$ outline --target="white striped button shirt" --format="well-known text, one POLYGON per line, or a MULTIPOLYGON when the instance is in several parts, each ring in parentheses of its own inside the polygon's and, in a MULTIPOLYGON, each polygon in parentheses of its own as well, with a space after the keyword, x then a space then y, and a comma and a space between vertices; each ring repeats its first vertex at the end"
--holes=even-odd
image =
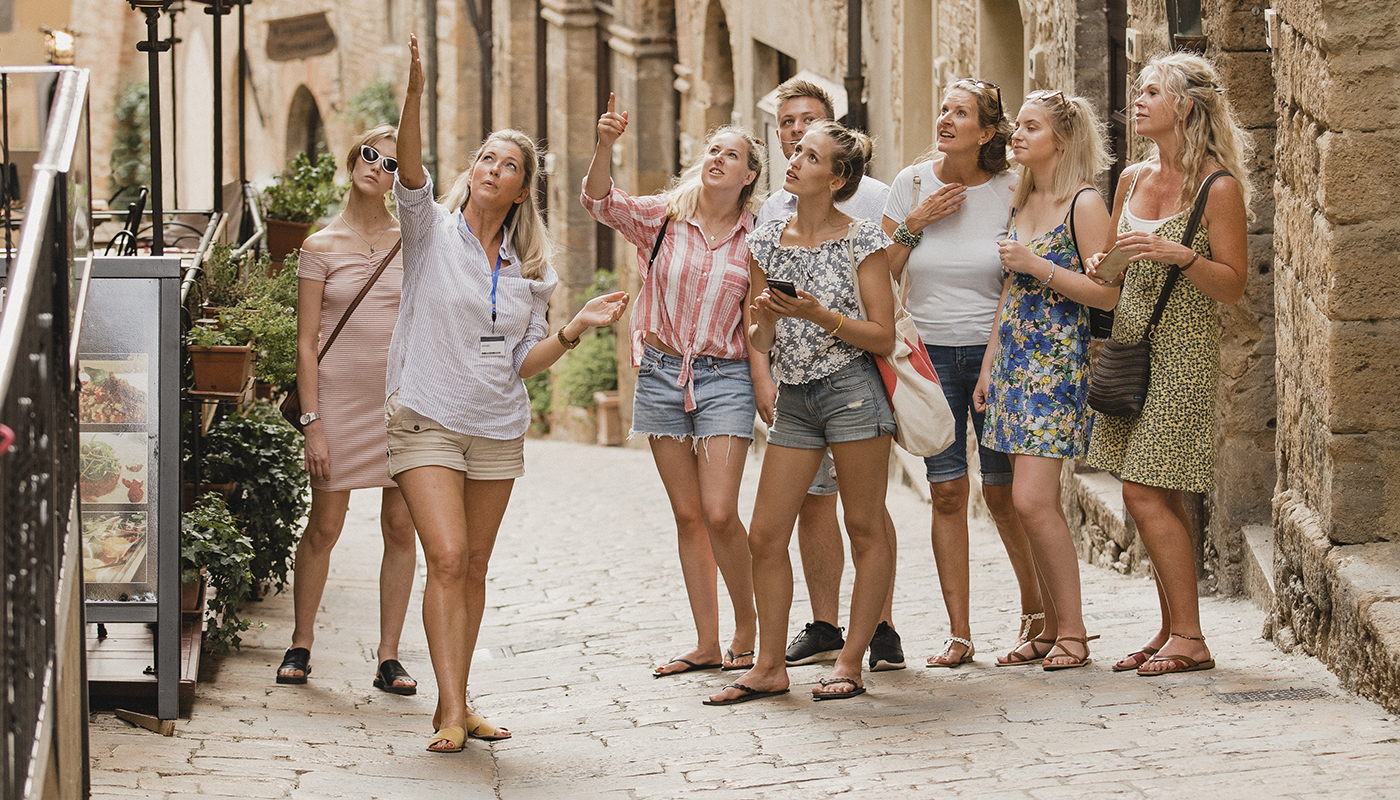
POLYGON ((695 410, 692 364, 698 355, 741 360, 750 358, 741 317, 748 295, 750 254, 746 236, 754 227, 754 216, 747 209, 718 247, 711 250, 701 229, 689 220, 672 222, 650 272, 647 265, 655 240, 666 217, 665 195, 634 197, 613 186, 605 198, 596 201, 587 194, 586 183, 580 200, 592 217, 615 229, 638 248, 637 263, 643 282, 632 314, 630 342, 633 367, 640 366, 646 333, 654 333, 665 344, 683 355, 679 384, 686 389, 685 411, 695 410))
POLYGON ((492 271, 496 258, 489 258, 459 211, 449 210, 434 201, 430 177, 421 189, 409 189, 394 180, 403 240, 404 269, 400 312, 389 349, 386 396, 399 392, 399 403, 458 433, 505 441, 523 436, 530 424, 529 400, 519 370, 530 349, 548 335, 547 308, 558 279, 552 268, 546 268, 543 281, 533 281, 521 276, 520 263, 507 236, 499 251, 501 262, 497 291, 497 321, 491 322, 492 271), (481 336, 505 336, 505 356, 481 356, 481 336))

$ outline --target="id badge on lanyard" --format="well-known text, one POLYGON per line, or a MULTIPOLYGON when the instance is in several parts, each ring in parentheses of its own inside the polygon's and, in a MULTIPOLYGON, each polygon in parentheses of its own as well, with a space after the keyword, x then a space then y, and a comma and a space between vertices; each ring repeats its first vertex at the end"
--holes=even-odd
POLYGON ((480 356, 485 357, 504 357, 506 353, 505 337, 501 335, 495 335, 495 326, 497 318, 497 294, 499 274, 502 260, 498 253, 492 276, 491 301, 491 311, 492 335, 480 337, 480 356))

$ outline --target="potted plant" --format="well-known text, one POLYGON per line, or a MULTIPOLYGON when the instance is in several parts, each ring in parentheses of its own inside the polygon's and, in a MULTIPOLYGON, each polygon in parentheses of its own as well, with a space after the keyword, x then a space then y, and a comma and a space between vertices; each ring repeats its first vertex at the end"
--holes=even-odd
MULTIPOLYGON (((556 413, 552 421, 552 429, 565 422, 565 434, 575 441, 586 441, 598 438, 607 422, 598 418, 598 394, 614 392, 618 388, 616 346, 616 335, 609 329, 598 329, 595 334, 584 336, 577 348, 567 354, 555 368, 555 381, 562 398, 568 406, 564 420, 556 413)), ((614 429, 620 429, 620 416, 612 421, 614 429)), ((611 412, 618 412, 617 403, 612 403, 611 412)), ((609 414, 609 409, 604 407, 602 414, 609 414)))
POLYGON ((264 192, 265 213, 268 229, 268 244, 272 261, 281 263, 287 254, 299 248, 309 231, 311 224, 325 215, 333 204, 338 201, 341 193, 334 183, 335 161, 330 154, 320 154, 314 165, 304 152, 299 152, 291 159, 282 173, 264 192))
POLYGON ((252 288, 249 282, 242 277, 239 263, 232 258, 232 247, 224 244, 213 244, 207 252, 201 267, 201 278, 199 284, 202 297, 202 314, 204 318, 217 318, 223 308, 235 306, 247 298, 252 288))
POLYGON ((205 647, 221 653, 241 646, 240 633, 249 629, 252 622, 239 616, 239 610, 252 592, 252 577, 250 566, 254 556, 253 542, 239 530, 222 497, 213 492, 201 497, 193 508, 181 515, 181 583, 199 584, 206 578, 216 592, 208 607, 208 626, 205 632, 205 647))
POLYGON ((201 474, 210 482, 233 482, 238 484, 229 501, 229 508, 238 518, 254 546, 255 554, 250 565, 255 587, 269 584, 280 589, 287 583, 292 558, 301 533, 301 518, 307 513, 309 480, 304 468, 304 452, 300 436, 281 416, 276 405, 258 400, 244 413, 227 414, 211 425, 201 444, 201 474))
POLYGON ((249 345, 251 331, 243 324, 229 324, 231 320, 226 320, 224 325, 211 324, 210 320, 202 320, 190 328, 186 336, 186 346, 191 358, 194 373, 193 388, 197 392, 234 393, 242 391, 251 373, 252 349, 249 345))

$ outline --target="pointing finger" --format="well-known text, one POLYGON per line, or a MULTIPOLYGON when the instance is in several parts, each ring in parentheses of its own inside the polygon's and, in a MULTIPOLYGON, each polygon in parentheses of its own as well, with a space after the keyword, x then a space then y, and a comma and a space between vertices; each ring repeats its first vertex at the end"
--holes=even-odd
POLYGON ((611 113, 616 112, 616 98, 614 93, 610 93, 609 96, 607 106, 607 111, 611 113))

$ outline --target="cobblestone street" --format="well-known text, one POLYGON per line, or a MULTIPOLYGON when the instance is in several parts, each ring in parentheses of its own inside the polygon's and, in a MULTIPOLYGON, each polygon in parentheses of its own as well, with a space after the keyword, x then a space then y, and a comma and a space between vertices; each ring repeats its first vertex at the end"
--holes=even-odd
MULTIPOLYGON (((1394 797, 1400 784, 1400 723, 1378 706, 1348 694, 1318 661, 1304 654, 1286 655, 1259 637, 1264 612, 1242 600, 1203 599, 1204 626, 1219 667, 1213 671, 1151 679, 1111 672, 1111 663, 1141 645, 1158 624, 1152 583, 1083 565, 1085 610, 1096 661, 1090 668, 1049 673, 1036 668, 997 669, 994 657, 1013 644, 1018 622, 1012 573, 990 524, 974 524, 972 541, 975 662, 952 671, 922 668, 948 634, 929 542, 929 507, 906 487, 892 487, 889 506, 901 538, 894 614, 911 668, 866 675, 868 694, 851 700, 816 704, 806 694, 828 665, 794 667, 789 696, 723 708, 705 707, 699 701, 739 673, 702 672, 655 681, 650 667, 694 645, 670 510, 648 452, 531 440, 526 445, 527 477, 518 481, 492 564, 487 610, 471 681, 473 705, 515 737, 492 745, 473 739, 460 756, 425 753, 436 694, 416 596, 400 658, 421 684, 417 697, 396 697, 371 688, 377 637, 378 495, 358 492, 332 565, 307 686, 276 686, 273 676, 293 627, 290 590, 248 610, 267 627, 245 634, 242 652, 205 662, 214 680, 199 685, 192 712, 167 739, 98 712, 90 733, 95 798, 503 798, 578 798, 992 797, 1394 797), (1292 699, 1236 693, 1303 690, 1292 699)), ((751 459, 739 508, 747 520, 758 481, 758 463, 751 459)), ((808 620, 805 589, 799 580, 790 629, 808 620)))

